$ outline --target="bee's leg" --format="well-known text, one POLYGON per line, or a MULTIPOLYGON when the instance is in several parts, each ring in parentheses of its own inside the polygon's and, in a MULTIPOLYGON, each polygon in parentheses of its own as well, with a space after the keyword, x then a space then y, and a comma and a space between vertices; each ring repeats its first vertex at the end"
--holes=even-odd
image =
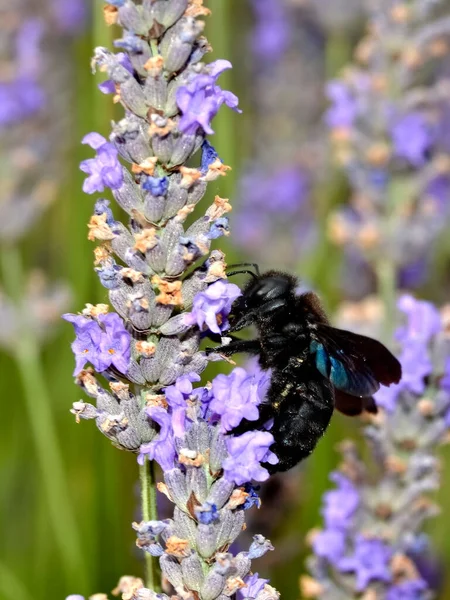
POLYGON ((255 355, 260 354, 261 350, 260 342, 257 340, 236 340, 231 341, 228 345, 224 345, 212 348, 205 348, 206 354, 217 353, 225 356, 229 356, 236 353, 243 352, 255 355))
POLYGON ((234 343, 234 341, 242 341, 241 339, 227 332, 223 335, 210 332, 207 332, 205 337, 209 338, 212 341, 218 344, 221 344, 223 336, 224 337, 231 339, 234 343))

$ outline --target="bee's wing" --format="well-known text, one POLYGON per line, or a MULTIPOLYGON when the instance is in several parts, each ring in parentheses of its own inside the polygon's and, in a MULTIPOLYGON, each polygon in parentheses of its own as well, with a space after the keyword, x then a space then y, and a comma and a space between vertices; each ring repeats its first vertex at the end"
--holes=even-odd
POLYGON ((378 413, 378 409, 375 401, 373 397, 357 397, 353 395, 347 394, 344 392, 335 388, 334 392, 335 400, 335 407, 342 413, 348 416, 355 416, 359 415, 364 411, 374 414, 378 413))
POLYGON ((325 324, 319 323, 311 331, 312 342, 310 347, 311 353, 315 355, 316 366, 320 373, 329 379, 336 389, 336 407, 347 415, 361 406, 361 399, 364 399, 365 406, 358 410, 374 410, 374 402, 370 403, 368 399, 379 389, 380 384, 387 385, 398 382, 401 377, 401 365, 388 349, 376 340, 344 330, 336 329, 325 324), (353 403, 349 400, 356 396, 353 403))

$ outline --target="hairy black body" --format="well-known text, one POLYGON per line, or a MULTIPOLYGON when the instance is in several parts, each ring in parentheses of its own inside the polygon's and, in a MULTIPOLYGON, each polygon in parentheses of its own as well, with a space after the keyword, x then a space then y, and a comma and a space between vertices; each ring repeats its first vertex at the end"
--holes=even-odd
POLYGON ((331 327, 316 295, 312 293, 296 295, 297 279, 291 275, 275 271, 270 271, 254 277, 244 289, 243 295, 235 301, 230 318, 230 332, 236 332, 252 324, 257 328, 258 338, 249 341, 232 338, 231 343, 212 349, 224 355, 244 352, 258 356, 262 369, 271 369, 271 380, 266 403, 260 405, 260 419, 256 422, 244 421, 232 433, 237 434, 262 427, 268 420, 273 419, 272 433, 275 441, 270 449, 280 458, 277 465, 263 464, 271 472, 288 470, 310 454, 328 426, 335 406, 345 414, 356 415, 364 411, 377 412, 372 395, 380 385, 400 381, 401 367, 397 360, 382 344, 369 338, 331 327))

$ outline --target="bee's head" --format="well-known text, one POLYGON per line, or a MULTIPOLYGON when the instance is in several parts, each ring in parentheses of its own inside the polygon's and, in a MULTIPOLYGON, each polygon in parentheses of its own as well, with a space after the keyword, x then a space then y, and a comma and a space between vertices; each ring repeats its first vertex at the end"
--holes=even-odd
POLYGON ((293 297, 297 281, 293 276, 275 271, 271 271, 254 278, 245 288, 242 295, 234 302, 230 317, 230 331, 237 331, 256 322, 260 316, 269 318, 274 316, 277 312, 284 310, 289 306, 293 297))

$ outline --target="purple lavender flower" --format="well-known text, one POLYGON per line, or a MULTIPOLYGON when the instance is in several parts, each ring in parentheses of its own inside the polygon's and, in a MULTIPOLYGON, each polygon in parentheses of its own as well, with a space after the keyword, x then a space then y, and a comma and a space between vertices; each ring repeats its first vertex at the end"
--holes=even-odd
POLYGON ((172 409, 179 407, 185 407, 186 403, 193 391, 193 387, 192 383, 200 381, 200 376, 196 373, 190 373, 180 377, 176 380, 175 384, 164 389, 165 396, 168 403, 172 409))
POLYGON ((210 502, 206 502, 201 506, 196 508, 195 511, 197 518, 199 522, 205 525, 209 525, 209 524, 217 522, 219 519, 219 512, 216 505, 210 502))
POLYGON ((227 330, 229 326, 227 317, 230 313, 232 304, 241 294, 241 291, 237 285, 231 284, 224 280, 220 280, 212 284, 203 292, 198 293, 194 300, 192 312, 184 314, 184 320, 185 324, 190 326, 196 324, 201 330, 206 325, 211 332, 219 334, 227 330))
POLYGON ((121 373, 126 374, 130 358, 130 345, 131 335, 125 330, 122 319, 115 313, 99 314, 98 322, 82 315, 64 314, 63 318, 67 321, 72 323, 75 329, 76 339, 71 346, 77 360, 74 375, 78 375, 89 361, 98 372, 103 372, 112 365, 121 373))
POLYGON ((356 590, 360 592, 364 590, 372 581, 382 581, 388 583, 392 580, 392 575, 389 569, 389 563, 393 553, 391 548, 379 539, 369 539, 359 536, 356 539, 355 547, 353 556, 342 558, 339 562, 339 569, 343 572, 354 572, 356 577, 356 590))
MULTIPOLYGON (((172 416, 172 426, 175 437, 181 437, 185 433, 186 423, 187 401, 193 392, 193 388, 192 383, 200 381, 200 376, 194 372, 180 377, 179 377, 173 386, 166 387, 164 391, 167 402, 171 410, 172 416)), ((196 392, 201 394, 201 389, 196 392)))
MULTIPOLYGON (((126 53, 118 53, 116 56, 118 63, 122 66, 131 74, 133 73, 133 67, 129 57, 126 53)), ((108 79, 98 85, 99 90, 103 93, 106 94, 116 93, 116 86, 113 80, 108 79)))
POLYGON ((158 178, 149 176, 150 177, 146 177, 142 185, 143 189, 150 192, 154 197, 161 196, 165 196, 168 189, 169 181, 167 177, 158 178))
POLYGON ((201 167, 200 169, 202 174, 205 175, 208 171, 209 166, 214 163, 217 159, 221 160, 220 159, 214 147, 209 141, 205 139, 202 145, 202 152, 201 167))
POLYGON ((147 408, 147 414, 151 420, 158 424, 160 428, 157 439, 147 444, 141 445, 140 452, 138 459, 139 464, 143 465, 146 456, 151 460, 155 460, 161 467, 164 471, 168 471, 174 468, 176 455, 174 436, 173 432, 171 416, 164 408, 157 406, 147 408))
MULTIPOLYGON (((168 406, 167 410, 159 406, 147 408, 147 415, 161 426, 161 430, 155 440, 141 446, 139 460, 142 465, 145 455, 158 462, 163 469, 169 469, 174 467, 175 440, 183 438, 192 425, 192 402, 196 403, 200 415, 213 425, 223 413, 226 423, 225 427, 219 420, 219 428, 224 434, 233 426, 230 422, 239 424, 243 418, 253 417, 258 419, 258 411, 256 403, 260 402, 268 385, 268 375, 261 371, 256 375, 247 375, 244 369, 238 368, 229 376, 218 375, 213 381, 211 393, 201 387, 194 389, 192 383, 199 381, 200 377, 195 372, 179 377, 174 385, 164 389, 168 406), (235 402, 232 410, 227 412, 226 401, 235 402), (234 393, 241 395, 237 403, 234 399, 234 393), (247 405, 250 401, 255 403, 250 411, 247 405), (247 399, 247 404, 240 399, 247 399)), ((279 459, 269 450, 274 438, 269 432, 252 431, 237 437, 225 437, 229 454, 223 465, 227 479, 241 485, 252 480, 265 481, 269 475, 266 469, 259 464, 262 462, 277 463, 279 459)))
POLYGON ((123 174, 122 167, 118 159, 118 150, 102 136, 97 133, 93 132, 88 134, 83 138, 82 143, 87 144, 92 148, 97 150, 97 156, 93 159, 87 159, 81 162, 80 169, 89 175, 83 185, 83 191, 90 194, 104 191, 105 187, 116 189, 120 188, 123 182, 123 174))
POLYGON ((255 431, 249 431, 239 436, 227 438, 227 447, 229 455, 223 463, 224 475, 228 481, 234 481, 237 485, 241 485, 252 480, 259 481, 265 481, 269 478, 269 473, 260 463, 266 462, 273 465, 278 463, 278 459, 274 453, 269 450, 270 446, 274 443, 273 437, 269 432, 255 431))
POLYGON ((79 374, 89 361, 97 371, 101 371, 101 364, 99 359, 100 343, 102 336, 102 331, 96 322, 81 315, 64 314, 63 318, 73 324, 75 329, 76 338, 71 347, 76 359, 76 365, 73 375, 75 376, 79 374))
POLYGON ((406 160, 415 167, 420 167, 424 165, 427 159, 427 154, 432 144, 433 140, 431 129, 424 115, 419 112, 413 112, 402 117, 396 121, 392 128, 391 132, 395 155, 406 160))
POLYGON ((259 577, 258 573, 253 573, 252 575, 248 575, 244 580, 246 587, 239 589, 236 595, 237 600, 254 599, 263 590, 265 585, 269 582, 269 580, 260 578, 259 577))
POLYGON ((113 213, 111 209, 109 200, 105 199, 100 199, 95 202, 94 208, 94 215, 106 215, 106 224, 113 228, 117 223, 114 218, 113 213))
POLYGON ((224 60, 217 60, 209 65, 209 75, 202 74, 194 76, 190 82, 185 86, 180 87, 177 92, 177 102, 182 114, 179 124, 180 131, 187 134, 195 134, 200 126, 206 134, 214 134, 210 124, 212 120, 216 115, 220 107, 224 103, 237 112, 242 112, 238 108, 238 98, 231 92, 222 90, 216 83, 217 79, 222 72, 232 67, 231 62, 224 60))
POLYGON ((99 315, 98 319, 104 329, 99 348, 100 352, 98 359, 101 367, 96 370, 104 371, 112 365, 122 374, 126 374, 130 360, 131 354, 131 350, 130 345, 131 341, 131 337, 129 333, 124 327, 122 319, 115 313, 109 313, 105 315, 99 315))
POLYGON ((249 375, 244 369, 238 367, 233 370, 231 374, 227 375, 220 374, 215 377, 212 383, 212 392, 213 396, 209 406, 211 411, 220 416, 220 424, 221 432, 225 433, 238 426, 244 418, 250 421, 256 421, 259 417, 258 405, 263 401, 270 382, 270 378, 266 372, 260 371, 253 375, 249 375))

